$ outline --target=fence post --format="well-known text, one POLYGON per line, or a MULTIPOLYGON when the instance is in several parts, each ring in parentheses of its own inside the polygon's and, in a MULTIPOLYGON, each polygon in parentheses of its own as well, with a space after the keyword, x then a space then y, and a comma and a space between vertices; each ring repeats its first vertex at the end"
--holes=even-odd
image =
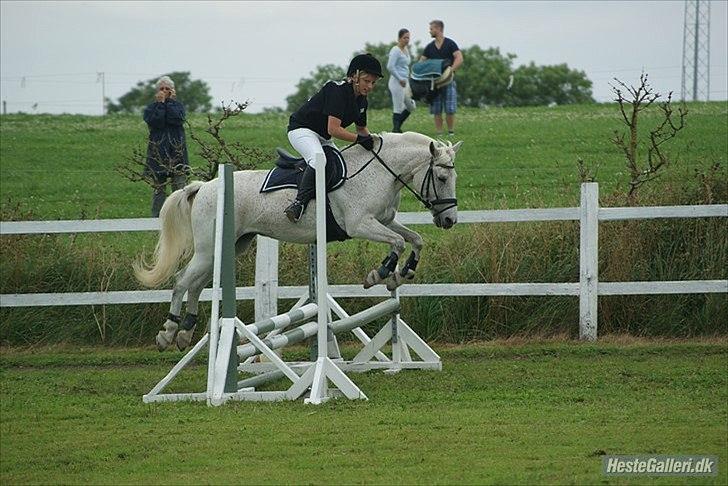
POLYGON ((255 322, 271 317, 276 316, 278 313, 278 256, 279 245, 278 241, 261 235, 257 236, 255 291, 255 322))
POLYGON ((598 288, 598 228, 599 192, 597 183, 582 183, 581 188, 580 225, 580 311, 579 334, 580 340, 593 341, 597 339, 598 288))

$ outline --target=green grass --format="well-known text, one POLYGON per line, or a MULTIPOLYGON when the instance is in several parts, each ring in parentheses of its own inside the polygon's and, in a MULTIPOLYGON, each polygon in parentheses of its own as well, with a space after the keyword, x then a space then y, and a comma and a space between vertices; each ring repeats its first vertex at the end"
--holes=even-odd
MULTIPOLYGON (((599 344, 529 343, 497 343, 437 348, 445 364, 442 372, 408 371, 392 376, 372 372, 351 376, 369 397, 369 402, 334 401, 315 407, 300 403, 230 403, 215 409, 196 403, 143 405, 141 398, 167 372, 180 354, 160 354, 148 349, 51 348, 32 351, 4 348, 0 362, 0 484, 174 484, 187 483, 484 484, 726 484, 728 473, 728 376, 725 372, 728 354, 725 341, 681 342, 608 340, 599 344), (719 456, 719 476, 704 478, 603 477, 601 473, 601 454, 706 454, 719 456)), ((202 391, 206 366, 199 363, 182 376, 175 390, 202 391)))
MULTIPOLYGON (((457 157, 459 209, 571 206, 578 204, 577 157, 601 165, 598 173, 602 206, 625 205, 626 176, 621 154, 609 141, 613 131, 624 127, 615 105, 589 105, 548 108, 465 109, 458 113, 457 139, 466 141, 457 157)), ((0 220, 147 217, 151 193, 147 185, 126 180, 113 169, 136 147, 144 146, 146 128, 139 116, 106 117, 9 115, 0 117, 0 220)), ((578 282, 578 224, 571 222, 506 224, 458 225, 446 232, 433 227, 415 226, 426 240, 415 283, 470 282, 578 282)), ((145 233, 2 237, 0 248, 0 293, 75 292, 140 289, 131 272, 131 262, 139 253, 152 251, 158 235, 145 233)), ((725 262, 728 258, 728 220, 714 219, 609 222, 600 225, 600 281, 726 279, 725 262)), ((482 298, 453 297, 404 299, 404 316, 424 338, 456 342, 523 335, 575 334, 578 320, 578 299, 567 297, 504 297, 482 298)), ((647 188, 637 201, 639 205, 728 203, 728 102, 690 103, 687 127, 667 149, 673 161, 664 176, 647 188), (723 169, 703 182, 696 175, 717 162, 723 169)), ((129 345, 150 343, 169 306, 156 305, 0 309, 0 343, 13 345, 67 343, 129 345)), ((601 297, 598 328, 606 332, 682 337, 724 335, 728 330, 728 302, 722 294, 703 295, 601 297)), ((329 245, 329 278, 332 283, 357 283, 389 253, 384 245, 363 241, 350 241, 329 245)), ((276 145, 286 146, 285 115, 245 115, 229 120, 222 133, 228 139, 272 153, 276 145)), ((280 255, 280 285, 307 284, 306 247, 282 244, 280 255)), ((239 258, 237 285, 253 285, 253 252, 239 258)), ((420 109, 407 121, 407 128, 433 135, 432 118, 420 109)), ((389 129, 390 112, 374 111, 370 118, 373 131, 389 129)), ((403 211, 422 210, 410 195, 404 194, 403 211)), ((250 303, 239 304, 240 317, 248 323, 253 314, 250 303)), ((207 121, 202 116, 192 116, 191 123, 200 134, 207 121)), ((193 166, 200 162, 194 142, 188 139, 193 166)), ((346 309, 357 310, 372 302, 359 299, 346 309)), ((656 122, 652 115, 645 117, 645 130, 656 122)), ((203 304, 202 318, 209 316, 203 304)))
MULTIPOLYGON (((457 139, 466 142, 457 159, 459 209, 467 210, 497 208, 572 206, 577 204, 579 191, 576 161, 580 157, 590 164, 601 163, 598 175, 603 196, 625 186, 627 181, 622 154, 609 142, 614 130, 624 130, 616 105, 606 104, 547 108, 463 109, 457 115, 457 139)), ((131 183, 113 170, 137 147, 145 147, 147 128, 139 116, 108 116, 103 118, 83 116, 5 115, 0 118, 0 178, 1 208, 4 212, 18 203, 32 212, 32 219, 58 219, 142 217, 148 216, 151 195, 149 187, 142 183, 131 183)), ((720 161, 725 168, 728 151, 728 102, 690 103, 687 127, 667 149, 674 162, 667 178, 680 179, 695 169, 720 161)), ((244 115, 226 122, 222 135, 228 139, 272 153, 276 146, 288 146, 285 131, 287 115, 244 115)), ((406 129, 434 135, 433 118, 420 108, 407 122, 406 129)), ((391 113, 381 109, 370 114, 370 127, 374 132, 390 130, 391 113)), ((193 128, 204 137, 205 118, 197 114, 190 119, 193 128)), ((403 200, 403 211, 422 210, 410 195, 403 200)), ((201 163, 194 141, 188 141, 193 166, 201 163)), ((656 123, 656 114, 647 113, 643 121, 645 130, 656 123)))

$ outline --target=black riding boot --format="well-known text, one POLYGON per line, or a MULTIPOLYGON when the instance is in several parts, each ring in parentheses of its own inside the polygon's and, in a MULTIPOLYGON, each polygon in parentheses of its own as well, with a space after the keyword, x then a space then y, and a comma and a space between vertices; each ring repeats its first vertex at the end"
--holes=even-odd
POLYGON ((401 114, 399 113, 393 113, 392 117, 393 123, 393 133, 401 133, 401 125, 402 121, 401 114))
POLYGON ((399 124, 399 125, 400 134, 402 129, 401 127, 402 125, 405 121, 410 115, 410 113, 409 111, 405 109, 400 115, 399 124))
POLYGON ((316 187, 315 189, 316 177, 315 169, 307 165, 303 173, 301 181, 298 188, 298 192, 296 197, 292 204, 286 208, 284 212, 290 221, 294 223, 299 221, 303 214, 309 201, 315 197, 316 187))

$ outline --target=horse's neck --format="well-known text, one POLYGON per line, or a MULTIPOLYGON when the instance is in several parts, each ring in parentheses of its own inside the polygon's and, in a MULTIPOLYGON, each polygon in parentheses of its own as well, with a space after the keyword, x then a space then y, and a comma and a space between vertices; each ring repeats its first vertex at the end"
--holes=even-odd
POLYGON ((386 147, 380 155, 381 158, 394 173, 400 176, 402 180, 408 183, 412 181, 416 173, 420 171, 428 162, 427 155, 422 147, 410 145, 386 147))

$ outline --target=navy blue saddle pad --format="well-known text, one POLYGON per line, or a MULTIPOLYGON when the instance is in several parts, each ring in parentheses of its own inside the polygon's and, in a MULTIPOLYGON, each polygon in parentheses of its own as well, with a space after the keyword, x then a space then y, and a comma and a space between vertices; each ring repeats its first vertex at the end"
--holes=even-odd
MULTIPOLYGON (((260 190, 261 193, 271 192, 283 189, 297 189, 307 162, 302 158, 297 158, 291 155, 281 148, 277 148, 277 152, 279 157, 275 164, 276 166, 269 172, 264 181, 260 190)), ((346 179, 347 173, 347 168, 344 160, 339 151, 333 147, 325 145, 323 149, 327 159, 326 168, 326 182, 327 192, 331 192, 341 187, 346 179)))
MULTIPOLYGON (((284 189, 297 189, 306 166, 306 161, 302 158, 294 157, 283 149, 277 147, 278 158, 273 169, 267 175, 260 189, 260 193, 266 193, 284 189)), ((344 184, 347 174, 347 168, 344 160, 339 151, 333 147, 324 145, 323 149, 327 159, 326 168, 326 183, 327 193, 336 190, 344 184)), ((327 234, 327 241, 344 241, 351 238, 340 226, 334 217, 328 196, 326 200, 327 234)))

